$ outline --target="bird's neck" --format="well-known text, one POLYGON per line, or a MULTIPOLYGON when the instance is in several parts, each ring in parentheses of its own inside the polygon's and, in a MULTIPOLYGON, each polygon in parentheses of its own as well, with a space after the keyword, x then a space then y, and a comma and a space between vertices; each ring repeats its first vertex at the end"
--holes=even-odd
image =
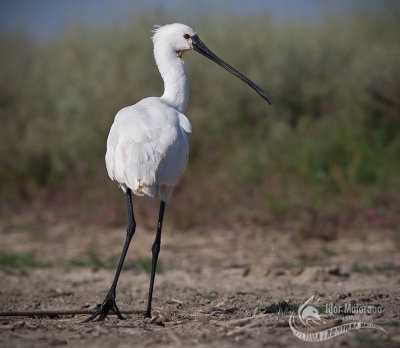
POLYGON ((178 56, 176 52, 168 45, 156 45, 154 48, 154 56, 160 73, 164 81, 164 93, 161 97, 167 104, 181 112, 185 111, 188 101, 189 95, 189 91, 187 77, 185 72, 184 63, 178 56))

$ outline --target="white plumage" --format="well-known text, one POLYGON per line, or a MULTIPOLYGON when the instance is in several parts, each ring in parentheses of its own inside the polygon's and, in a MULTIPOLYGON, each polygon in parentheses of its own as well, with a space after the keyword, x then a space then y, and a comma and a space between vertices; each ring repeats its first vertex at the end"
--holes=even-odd
POLYGON ((107 141, 106 166, 110 178, 120 183, 124 192, 128 186, 136 195, 148 195, 154 198, 159 191, 161 199, 167 202, 171 195, 173 186, 177 184, 187 165, 189 149, 188 141, 186 133, 191 132, 191 125, 187 117, 164 102, 161 98, 152 97, 147 98, 132 106, 122 109, 116 116, 107 141))
POLYGON ((192 28, 179 24, 172 24, 153 30, 154 53, 157 65, 164 81, 164 93, 160 98, 152 97, 144 99, 132 106, 126 107, 118 112, 110 131, 107 142, 106 163, 108 174, 112 180, 118 181, 124 191, 129 187, 134 194, 155 197, 158 192, 162 201, 167 202, 170 198, 173 187, 177 184, 187 165, 189 149, 188 141, 186 133, 191 133, 191 123, 183 113, 188 101, 188 84, 183 62, 178 52, 183 52, 190 49, 190 45, 183 35, 196 35, 192 28))

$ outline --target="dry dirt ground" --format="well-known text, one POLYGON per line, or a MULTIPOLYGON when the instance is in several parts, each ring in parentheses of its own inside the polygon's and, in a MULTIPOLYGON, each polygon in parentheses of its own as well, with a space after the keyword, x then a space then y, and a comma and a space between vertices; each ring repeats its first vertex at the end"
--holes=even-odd
MULTIPOLYGON (((350 302, 361 306, 380 306, 382 313, 368 315, 368 320, 383 327, 387 332, 374 329, 355 330, 314 345, 324 347, 331 346, 400 347, 400 247, 398 231, 356 231, 342 234, 334 240, 305 239, 290 231, 284 232, 254 226, 234 231, 208 227, 182 231, 175 230, 167 225, 163 232, 160 260, 162 271, 156 275, 152 320, 143 320, 150 276, 142 269, 148 266, 151 246, 155 233, 138 227, 129 251, 117 291, 117 302, 121 310, 131 310, 123 322, 112 315, 102 322, 80 324, 86 315, 64 315, 49 317, 0 316, 0 346, 5 347, 32 347, 55 346, 90 347, 242 347, 292 347, 309 345, 293 335, 288 323, 290 314, 313 294, 319 299, 318 308, 327 327, 346 322, 322 311, 327 302, 340 306, 350 302), (266 313, 265 308, 285 301, 293 307, 277 313, 266 313)), ((124 241, 125 233, 124 228, 108 230, 92 227, 83 228, 71 225, 61 225, 45 230, 14 224, 3 225, 0 232, 2 262, 0 266, 0 312, 15 311, 93 309, 102 301, 112 281, 115 265, 124 241), (26 263, 18 264, 19 258, 26 263)))

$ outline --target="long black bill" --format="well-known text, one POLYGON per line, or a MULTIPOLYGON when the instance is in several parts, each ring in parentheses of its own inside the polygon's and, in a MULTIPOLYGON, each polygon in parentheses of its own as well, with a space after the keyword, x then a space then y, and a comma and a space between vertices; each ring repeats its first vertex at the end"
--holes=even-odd
POLYGON ((192 44, 195 51, 203 55, 219 65, 234 75, 239 78, 251 87, 262 97, 271 105, 272 101, 271 97, 263 90, 249 79, 231 66, 212 52, 200 39, 197 34, 192 37, 192 44))

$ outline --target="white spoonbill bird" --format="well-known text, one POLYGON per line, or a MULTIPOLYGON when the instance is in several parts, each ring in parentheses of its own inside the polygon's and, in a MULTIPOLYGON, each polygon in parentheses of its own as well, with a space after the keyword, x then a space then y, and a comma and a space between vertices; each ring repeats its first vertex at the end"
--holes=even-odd
POLYGON ((173 188, 178 182, 187 165, 189 149, 187 134, 192 130, 190 122, 184 114, 188 101, 189 94, 188 83, 182 58, 184 52, 193 50, 205 56, 245 82, 266 100, 270 105, 272 101, 268 94, 250 80, 217 56, 200 40, 197 34, 191 27, 177 23, 163 26, 154 30, 153 40, 155 60, 164 82, 164 92, 162 96, 145 98, 134 105, 126 107, 118 112, 112 125, 107 142, 107 150, 105 158, 108 174, 111 179, 118 182, 126 197, 129 219, 126 238, 122 253, 112 285, 101 306, 85 322, 95 319, 103 320, 111 309, 120 319, 124 319, 116 304, 116 288, 119 277, 131 239, 135 232, 136 223, 134 217, 131 192, 139 196, 146 195, 153 197, 160 196, 160 205, 159 216, 155 240, 152 246, 152 266, 147 308, 144 317, 151 317, 151 306, 156 266, 160 249, 162 224, 165 206, 170 199, 173 188))

